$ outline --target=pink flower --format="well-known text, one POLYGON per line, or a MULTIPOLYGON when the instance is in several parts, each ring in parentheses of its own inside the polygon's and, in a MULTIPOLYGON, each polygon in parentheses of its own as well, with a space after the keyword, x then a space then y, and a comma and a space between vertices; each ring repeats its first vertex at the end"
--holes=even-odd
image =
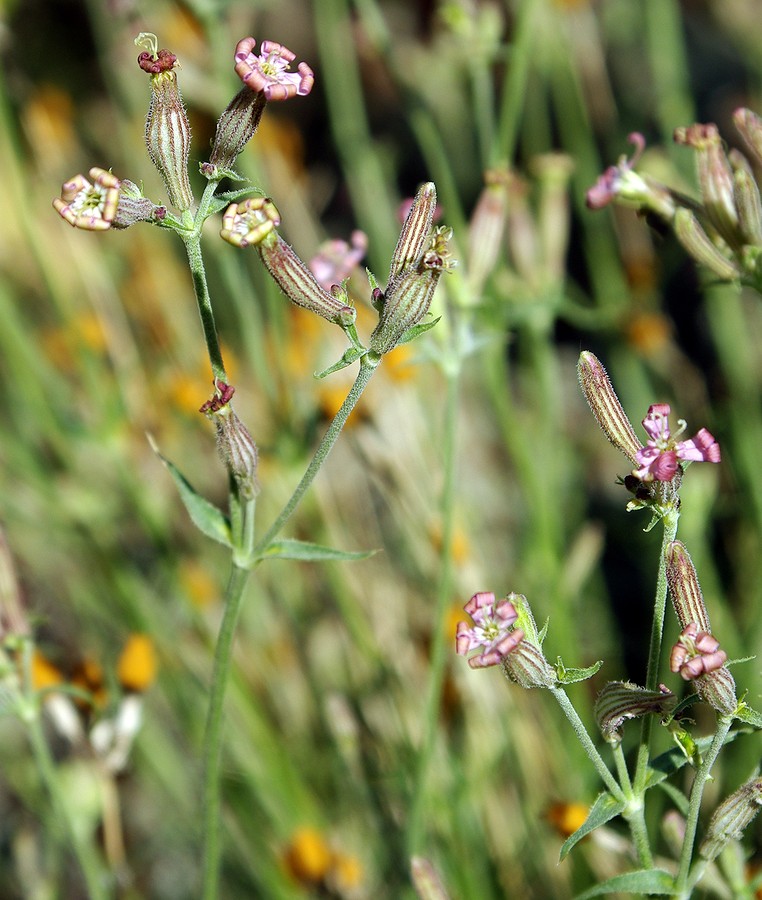
POLYGON ((645 148, 645 139, 641 133, 633 132, 628 137, 628 142, 634 145, 635 151, 630 159, 623 155, 616 166, 610 166, 598 179, 595 185, 586 192, 586 204, 591 209, 601 209, 618 197, 623 183, 631 173, 633 168, 640 158, 645 148))
POLYGON ((94 166, 89 173, 92 183, 79 173, 63 185, 61 197, 53 200, 53 205, 57 212, 71 225, 84 230, 101 231, 111 228, 117 212, 120 192, 120 181, 112 173, 94 166))
POLYGON ((333 285, 340 285, 348 278, 363 259, 367 250, 368 240, 364 232, 356 229, 351 236, 351 246, 345 241, 338 239, 328 241, 321 245, 318 254, 310 260, 309 267, 319 284, 324 290, 329 291, 333 285))
POLYGON ((693 622, 688 624, 681 634, 677 643, 673 646, 670 657, 670 668, 673 673, 679 673, 684 680, 693 680, 723 667, 727 660, 727 654, 720 648, 719 641, 708 632, 699 630, 698 625, 693 622))
POLYGON ((518 616, 512 601, 506 600, 496 602, 494 593, 488 592, 475 593, 464 607, 465 612, 469 614, 474 623, 471 628, 464 622, 459 622, 456 631, 456 652, 460 655, 465 655, 479 647, 484 648, 481 654, 471 657, 468 662, 472 669, 497 665, 513 650, 520 644, 524 637, 524 632, 519 628, 512 628, 518 616))
POLYGON ((263 93, 267 100, 285 100, 296 95, 305 96, 309 94, 314 83, 314 73, 306 63, 300 62, 295 73, 289 72, 290 64, 295 58, 295 54, 279 43, 266 40, 262 42, 260 54, 256 55, 253 51, 257 41, 250 36, 238 42, 235 53, 235 70, 245 85, 256 93, 263 93))
POLYGON ((643 481, 671 481, 675 474, 679 465, 679 460, 696 461, 720 462, 721 454, 719 445, 709 431, 702 427, 693 438, 683 441, 675 440, 686 428, 685 420, 679 420, 679 429, 673 436, 670 431, 668 419, 671 407, 667 404, 655 404, 650 406, 646 418, 641 422, 649 436, 647 444, 636 453, 636 461, 640 468, 633 471, 634 476, 643 481))

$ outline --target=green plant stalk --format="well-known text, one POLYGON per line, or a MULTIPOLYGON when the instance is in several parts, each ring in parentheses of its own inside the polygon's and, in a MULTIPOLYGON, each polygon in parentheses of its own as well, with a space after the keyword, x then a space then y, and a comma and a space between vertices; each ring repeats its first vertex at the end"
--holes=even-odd
POLYGON ((579 741, 608 790, 614 798, 621 802, 626 802, 630 799, 619 785, 601 757, 583 723, 565 691, 558 684, 549 688, 571 725, 579 741))
POLYGON ((679 125, 686 125, 695 120, 695 110, 691 95, 688 61, 683 37, 680 6, 675 0, 659 0, 659 2, 646 2, 644 6, 646 49, 654 87, 656 112, 664 141, 670 150, 673 160, 684 176, 692 177, 692 161, 687 154, 680 153, 671 140, 675 127, 679 125))
POLYGON ((204 223, 209 214, 209 207, 217 186, 215 182, 210 181, 206 187, 194 219, 193 227, 187 231, 177 230, 184 243, 191 272, 193 284, 206 345, 214 380, 228 381, 219 343, 201 248, 201 232, 204 223))
MULTIPOLYGON (((103 883, 103 868, 92 845, 81 835, 73 819, 68 805, 61 791, 55 765, 42 728, 42 709, 39 697, 31 697, 22 713, 22 718, 26 726, 36 765, 49 796, 58 821, 63 823, 84 878, 90 900, 105 900, 111 895, 103 883)), ((26 685, 30 686, 30 674, 32 643, 26 640, 23 649, 23 662, 26 685)))
POLYGON ((361 359, 360 371, 344 402, 328 428, 302 479, 282 511, 263 538, 253 548, 253 501, 238 509, 236 497, 231 498, 234 512, 234 560, 225 596, 223 617, 216 645, 204 743, 204 788, 203 834, 204 848, 203 877, 203 900, 216 900, 218 893, 220 858, 220 769, 222 742, 222 715, 225 695, 230 676, 234 638, 245 586, 253 565, 262 559, 266 549, 294 511, 328 456, 350 414, 381 359, 369 354, 361 359))
POLYGON ((453 563, 452 558, 456 485, 458 402, 463 358, 453 353, 457 363, 443 366, 446 378, 446 391, 442 462, 444 477, 440 506, 442 520, 439 576, 433 622, 430 663, 425 704, 423 712, 423 731, 416 761, 413 792, 406 830, 406 853, 409 858, 423 852, 423 817, 427 792, 428 775, 435 749, 448 651, 448 635, 445 629, 446 615, 451 596, 453 563))
MULTIPOLYGON (((686 819, 686 827, 678 873, 675 885, 676 895, 687 900, 691 895, 695 882, 689 890, 688 884, 690 869, 704 788, 709 778, 711 770, 724 744, 733 720, 733 716, 718 716, 717 729, 711 744, 696 774, 690 793, 688 813, 686 819)), ((700 866, 696 874, 698 879, 704 870, 700 866)))
POLYGON ((225 695, 230 674, 234 638, 246 583, 251 570, 233 564, 225 595, 223 617, 216 645, 206 724, 204 745, 203 806, 203 900, 214 900, 218 895, 220 856, 220 766, 222 742, 222 717, 225 695))
POLYGON ((502 102, 499 114, 497 133, 492 147, 490 165, 497 165, 511 160, 518 136, 518 125, 527 92, 527 85, 534 56, 536 34, 540 31, 535 17, 544 5, 533 0, 523 0, 519 5, 515 30, 515 35, 511 50, 510 65, 506 66, 506 72, 502 87, 502 102))
POLYGON ((342 405, 324 435, 307 469, 288 502, 265 534, 257 543, 252 552, 255 559, 262 558, 270 544, 293 513, 303 496, 307 491, 331 450, 346 422, 378 365, 381 359, 374 354, 368 353, 361 358, 358 375, 342 405))
MULTIPOLYGON (((648 659, 646 681, 646 690, 657 691, 668 587, 666 572, 666 551, 668 546, 676 538, 680 511, 673 509, 663 517, 663 535, 660 556, 648 659)), ((635 795, 642 798, 645 794, 651 739, 653 728, 653 716, 647 715, 642 718, 640 743, 638 750, 634 783, 635 795)))

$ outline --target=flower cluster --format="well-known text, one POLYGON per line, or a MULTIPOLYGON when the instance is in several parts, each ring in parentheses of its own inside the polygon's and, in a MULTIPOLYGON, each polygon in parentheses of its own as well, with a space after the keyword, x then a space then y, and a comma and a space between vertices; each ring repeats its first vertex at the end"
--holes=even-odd
POLYGON ((634 170, 645 148, 645 140, 639 133, 628 136, 636 149, 631 160, 623 156, 616 166, 609 167, 587 193, 587 205, 592 209, 599 209, 613 202, 636 208, 642 213, 655 216, 669 226, 691 256, 722 280, 731 281, 743 279, 762 288, 762 202, 759 183, 755 174, 762 163, 762 120, 750 110, 741 107, 733 114, 734 123, 745 144, 747 156, 735 149, 726 152, 716 124, 695 124, 675 130, 674 141, 695 151, 701 200, 694 200, 634 170))

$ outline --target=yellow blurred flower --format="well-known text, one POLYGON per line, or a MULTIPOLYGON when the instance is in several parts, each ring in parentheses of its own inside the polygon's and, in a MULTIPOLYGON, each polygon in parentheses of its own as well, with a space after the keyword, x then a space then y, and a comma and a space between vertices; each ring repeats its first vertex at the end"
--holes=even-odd
POLYGON ((645 356, 650 356, 664 349, 670 341, 672 329, 669 320, 660 313, 652 312, 641 312, 632 317, 627 324, 627 338, 630 344, 640 353, 645 356))
POLYGON ((120 683, 125 690, 137 692, 143 692, 152 684, 156 676, 158 665, 155 648, 152 641, 147 635, 136 633, 129 637, 119 658, 117 666, 117 676, 120 683))
MULTIPOLYGON (((464 564, 468 561, 470 554, 470 547, 468 539, 464 531, 460 527, 455 527, 451 539, 450 554, 454 563, 459 566, 464 564)), ((431 526, 429 530, 430 539, 437 552, 440 552, 442 548, 442 534, 440 525, 437 523, 431 526)))
POLYGON ((57 85, 43 84, 26 100, 22 107, 23 124, 28 140, 28 144, 33 150, 40 168, 46 172, 59 171, 66 160, 75 158, 78 143, 73 125, 74 107, 71 96, 57 85))
POLYGON ((39 690, 48 689, 64 682, 64 677, 60 670, 47 659, 39 650, 35 649, 32 656, 31 663, 31 685, 34 690, 39 690))
POLYGON ((409 344, 403 344, 396 347, 384 356, 383 370, 388 377, 397 382, 402 382, 407 381, 415 377, 416 373, 416 363, 414 362, 415 348, 409 344))
MULTIPOLYGON (((85 657, 78 665, 71 679, 71 684, 90 694, 94 706, 104 706, 108 696, 104 680, 103 669, 99 662, 91 657, 85 657)), ((84 704, 79 698, 77 702, 84 704)))
POLYGON ((311 886, 322 882, 329 872, 333 859, 333 853, 321 832, 311 827, 301 827, 295 831, 284 853, 284 863, 289 874, 297 881, 306 886, 311 886))
POLYGON ((217 582, 205 567, 193 559, 185 559, 180 563, 179 581, 183 590, 195 607, 202 608, 207 607, 218 601, 220 595, 219 586, 217 582))
POLYGON ((41 336, 41 342, 45 355, 60 369, 65 371, 73 369, 77 363, 83 349, 95 352, 103 352, 108 348, 101 319, 92 310, 78 314, 69 324, 46 329, 41 336))
POLYGON ((563 838, 567 838, 581 827, 586 820, 589 812, 589 807, 580 803, 566 803, 560 802, 552 805, 546 812, 545 816, 547 820, 563 838))
POLYGON ((360 886, 363 876, 363 869, 361 863, 356 857, 340 853, 334 854, 331 876, 331 880, 339 893, 356 890, 360 886))

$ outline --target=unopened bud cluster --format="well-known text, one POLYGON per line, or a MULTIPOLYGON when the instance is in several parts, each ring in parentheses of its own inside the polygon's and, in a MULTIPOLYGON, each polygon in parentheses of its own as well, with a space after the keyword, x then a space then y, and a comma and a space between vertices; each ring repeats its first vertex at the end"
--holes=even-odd
POLYGON ((700 200, 694 201, 645 175, 636 174, 634 168, 646 144, 641 134, 630 135, 630 139, 636 146, 636 153, 630 161, 624 158, 605 172, 587 194, 588 207, 598 209, 613 201, 655 216, 670 226, 680 242, 692 257, 724 281, 748 280, 762 291, 762 202, 759 182, 755 174, 762 165, 762 119, 749 109, 741 108, 734 112, 733 121, 745 145, 746 155, 734 149, 727 153, 716 124, 696 124, 675 129, 674 142, 695 150, 700 200))
POLYGON ((569 234, 569 214, 568 181, 573 169, 572 159, 562 154, 554 153, 537 156, 531 161, 530 168, 534 178, 531 183, 504 166, 488 170, 484 176, 485 185, 474 209, 469 226, 467 264, 468 289, 474 300, 478 300, 500 257, 504 255, 508 264, 509 282, 505 289, 513 296, 546 290, 563 278, 569 234))

